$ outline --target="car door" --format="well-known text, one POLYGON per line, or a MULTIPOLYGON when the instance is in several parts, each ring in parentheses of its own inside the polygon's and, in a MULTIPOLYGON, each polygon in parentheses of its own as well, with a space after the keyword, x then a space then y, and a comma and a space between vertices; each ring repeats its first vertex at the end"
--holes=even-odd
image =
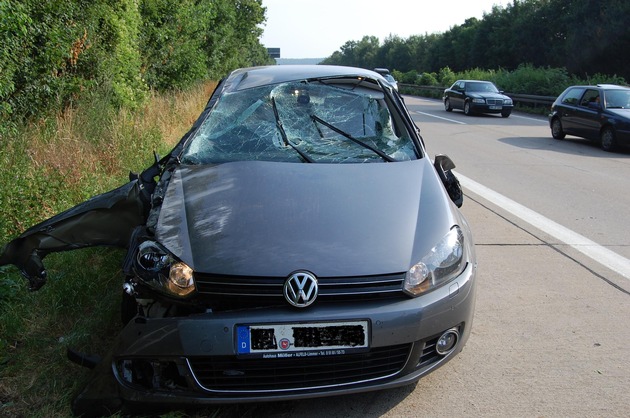
POLYGON ((597 140, 599 137, 601 113, 602 108, 599 102, 600 94, 599 90, 595 89, 586 89, 574 111, 573 119, 575 134, 581 137, 597 140))
POLYGON ((559 104, 557 105, 556 110, 561 121, 563 130, 566 134, 577 135, 578 127, 579 125, 577 121, 577 109, 586 89, 582 87, 575 87, 568 90, 563 96, 559 104))
POLYGON ((461 81, 457 81, 453 86, 451 90, 450 98, 451 106, 457 109, 463 109, 464 105, 464 98, 465 82, 461 81))

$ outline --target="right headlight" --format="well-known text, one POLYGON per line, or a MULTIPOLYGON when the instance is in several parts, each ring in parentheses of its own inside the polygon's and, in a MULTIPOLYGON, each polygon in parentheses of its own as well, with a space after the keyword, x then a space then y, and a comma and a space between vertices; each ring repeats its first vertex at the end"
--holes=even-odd
POLYGON ((409 269, 405 276, 404 287, 404 291, 413 297, 418 296, 439 286, 458 276, 464 269, 466 265, 464 258, 464 236, 462 231, 459 226, 454 226, 420 261, 409 269))
POLYGON ((135 271, 137 275, 145 284, 154 289, 171 296, 182 297, 188 296, 194 292, 196 288, 194 279, 193 270, 186 263, 176 260, 172 254, 157 242, 151 241, 146 241, 139 245, 136 255, 135 264, 135 271))

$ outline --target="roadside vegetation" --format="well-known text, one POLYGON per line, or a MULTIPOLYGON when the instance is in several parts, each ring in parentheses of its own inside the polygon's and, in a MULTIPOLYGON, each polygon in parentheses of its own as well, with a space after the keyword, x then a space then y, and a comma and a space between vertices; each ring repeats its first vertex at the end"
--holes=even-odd
MULTIPOLYGON (((578 84, 591 84, 606 83, 626 85, 625 79, 619 76, 612 76, 604 74, 595 74, 585 79, 578 76, 569 74, 565 68, 537 68, 530 64, 522 64, 516 70, 509 71, 504 69, 490 70, 475 68, 459 72, 455 72, 447 66, 435 73, 419 73, 412 71, 405 73, 395 70, 393 72, 394 77, 400 82, 420 86, 430 86, 442 88, 448 88, 456 81, 460 79, 474 79, 491 81, 504 91, 517 94, 525 94, 556 97, 563 92, 566 87, 578 84)), ((436 97, 442 97, 442 91, 438 91, 436 97)))
MULTIPOLYGON (((170 149, 190 127, 205 105, 216 83, 206 82, 185 90, 160 94, 150 93, 143 106, 133 110, 112 107, 101 97, 86 99, 52 117, 34 121, 0 142, 0 211, 2 215, 0 227, 0 242, 4 244, 27 228, 94 195, 107 191, 127 182, 129 171, 140 171, 152 163, 154 150, 162 155, 170 149)), ((25 281, 13 266, 0 267, 0 416, 70 416, 70 400, 88 374, 88 370, 66 360, 66 346, 102 356, 120 329, 121 265, 122 249, 87 249, 49 255, 45 260, 49 273, 48 283, 38 292, 28 292, 25 281)))

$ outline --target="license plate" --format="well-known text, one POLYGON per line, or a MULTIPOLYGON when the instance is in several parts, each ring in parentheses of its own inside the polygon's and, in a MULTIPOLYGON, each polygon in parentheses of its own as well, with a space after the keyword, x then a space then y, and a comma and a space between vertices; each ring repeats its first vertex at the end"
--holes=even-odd
POLYGON ((502 110, 502 106, 489 106, 489 109, 492 110, 502 110))
POLYGON ((264 358, 281 358, 341 355, 351 351, 366 350, 369 346, 369 332, 368 321, 332 322, 303 323, 293 324, 273 324, 237 325, 237 351, 238 355, 256 356, 264 358))

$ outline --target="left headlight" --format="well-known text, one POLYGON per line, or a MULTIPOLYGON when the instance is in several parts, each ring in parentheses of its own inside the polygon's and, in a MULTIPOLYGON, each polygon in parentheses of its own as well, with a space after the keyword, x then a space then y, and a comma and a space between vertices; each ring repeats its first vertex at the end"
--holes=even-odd
POLYGON ((159 243, 152 241, 145 241, 138 248, 135 260, 135 272, 142 281, 150 287, 161 292, 171 296, 182 297, 188 296, 196 290, 193 271, 186 263, 176 260, 174 256, 159 243))
POLYGON ((511 98, 506 98, 508 99, 503 99, 503 104, 506 105, 513 105, 513 102, 511 98))
POLYGON ((405 275, 404 287, 404 291, 410 295, 415 297, 435 288, 461 274, 466 265, 464 258, 464 236, 462 231, 459 226, 454 226, 422 259, 420 262, 412 266, 405 275))

